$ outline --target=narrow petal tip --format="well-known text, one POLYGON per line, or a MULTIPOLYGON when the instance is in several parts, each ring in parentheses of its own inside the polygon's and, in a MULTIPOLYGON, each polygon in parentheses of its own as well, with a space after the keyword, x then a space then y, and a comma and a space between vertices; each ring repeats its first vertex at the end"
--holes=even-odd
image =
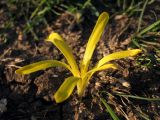
POLYGON ((143 51, 139 49, 130 50, 133 52, 131 52, 131 56, 134 56, 142 52, 143 51))
POLYGON ((46 40, 47 41, 53 41, 54 39, 59 40, 63 40, 61 36, 57 33, 54 32, 50 34, 46 40))

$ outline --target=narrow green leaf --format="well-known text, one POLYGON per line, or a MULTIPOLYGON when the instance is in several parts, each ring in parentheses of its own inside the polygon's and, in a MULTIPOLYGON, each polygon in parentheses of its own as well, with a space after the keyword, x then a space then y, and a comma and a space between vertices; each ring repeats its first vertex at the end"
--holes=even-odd
POLYGON ((72 70, 73 70, 74 76, 79 76, 79 70, 73 55, 71 50, 68 45, 61 36, 57 33, 51 33, 47 39, 47 41, 50 41, 51 42, 60 50, 67 60, 69 65, 70 65, 72 70))
POLYGON ((120 120, 113 110, 112 109, 107 103, 105 99, 101 98, 100 99, 102 103, 103 103, 106 108, 106 109, 109 113, 111 116, 113 120, 120 120))
POLYGON ((36 15, 40 8, 46 1, 47 0, 41 0, 41 1, 38 6, 33 12, 30 17, 31 20, 35 15, 36 15))
POLYGON ((66 79, 65 80, 57 91, 54 96, 56 103, 60 103, 66 100, 71 94, 77 83, 79 79, 78 77, 72 77, 74 76, 70 77, 69 77, 66 79))
POLYGON ((120 94, 115 94, 119 96, 127 97, 135 99, 143 100, 150 101, 160 101, 160 98, 149 98, 137 96, 132 95, 120 94))
POLYGON ((70 66, 62 62, 55 60, 45 60, 43 61, 38 62, 31 64, 27 65, 15 71, 17 74, 29 74, 40 70, 44 70, 51 67, 55 67, 59 66, 60 67, 64 67, 71 71, 72 72, 71 68, 69 67, 70 66))
POLYGON ((148 0, 145 0, 142 10, 140 14, 140 15, 138 23, 137 31, 138 33, 141 28, 142 20, 144 13, 145 10, 148 3, 148 0))
POLYGON ((139 32, 137 36, 141 36, 147 32, 151 30, 157 26, 160 25, 160 20, 159 20, 155 22, 144 29, 140 32, 139 32))
POLYGON ((110 54, 104 57, 98 62, 97 67, 99 67, 110 61, 119 59, 123 58, 130 57, 134 56, 140 53, 142 51, 139 49, 132 49, 134 50, 129 50, 117 52, 110 54))
POLYGON ((88 67, 89 64, 93 53, 95 49, 96 45, 100 39, 100 38, 102 34, 109 19, 109 17, 108 13, 104 12, 99 16, 99 17, 94 28, 92 33, 87 44, 86 50, 84 56, 82 63, 81 69, 82 73, 85 73, 87 71, 88 67))

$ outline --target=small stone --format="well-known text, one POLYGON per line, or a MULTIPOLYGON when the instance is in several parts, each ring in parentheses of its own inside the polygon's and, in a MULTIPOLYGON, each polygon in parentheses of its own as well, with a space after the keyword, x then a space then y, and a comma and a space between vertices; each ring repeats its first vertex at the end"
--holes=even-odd
POLYGON ((31 117, 31 120, 37 120, 37 119, 33 114, 31 117))
POLYGON ((0 100, 0 113, 4 113, 3 112, 7 111, 7 106, 6 108, 7 104, 7 99, 4 98, 0 100))
POLYGON ((129 88, 131 86, 129 82, 123 79, 118 79, 118 80, 122 85, 123 86, 127 88, 129 88))

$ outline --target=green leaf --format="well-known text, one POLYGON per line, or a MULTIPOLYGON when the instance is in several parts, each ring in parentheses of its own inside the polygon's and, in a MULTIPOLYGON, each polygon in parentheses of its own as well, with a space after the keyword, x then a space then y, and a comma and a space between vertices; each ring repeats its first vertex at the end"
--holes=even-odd
POLYGON ((80 78, 72 76, 73 77, 69 77, 66 79, 65 80, 57 91, 54 96, 56 103, 60 103, 66 100, 71 94, 77 83, 80 78))
POLYGON ((46 60, 44 61, 37 62, 29 65, 27 65, 15 71, 17 74, 29 74, 40 70, 44 70, 51 67, 55 67, 59 66, 60 67, 64 67, 71 71, 72 72, 71 68, 69 67, 70 66, 62 62, 55 60, 46 60))
POLYGON ((144 29, 140 32, 139 32, 137 36, 141 36, 154 28, 155 28, 155 27, 160 25, 160 20, 159 20, 155 22, 144 29))
POLYGON ((100 99, 102 103, 103 103, 106 108, 106 109, 109 113, 111 116, 113 120, 120 120, 113 110, 112 109, 107 103, 105 99, 101 98, 100 99))
POLYGON ((41 0, 41 1, 37 7, 33 12, 30 17, 31 20, 35 15, 36 17, 36 15, 40 8, 46 1, 47 0, 41 0))
POLYGON ((61 36, 57 33, 51 33, 47 39, 47 41, 50 41, 51 42, 60 50, 67 60, 69 65, 70 65, 74 75, 75 76, 79 77, 79 70, 73 55, 71 50, 68 45, 61 36))
POLYGON ((129 50, 117 52, 110 54, 104 57, 98 62, 97 67, 99 67, 110 61, 119 59, 123 58, 130 57, 134 56, 140 53, 142 51, 139 49, 132 49, 134 50, 129 50))
POLYGON ((86 50, 84 56, 81 67, 82 74, 86 72, 88 68, 92 55, 95 49, 96 45, 100 39, 100 38, 102 34, 109 19, 109 17, 108 13, 104 12, 99 16, 99 17, 94 28, 87 44, 86 50))
POLYGON ((130 98, 142 100, 151 101, 160 101, 160 98, 149 98, 137 96, 132 95, 120 94, 116 94, 116 95, 130 98))

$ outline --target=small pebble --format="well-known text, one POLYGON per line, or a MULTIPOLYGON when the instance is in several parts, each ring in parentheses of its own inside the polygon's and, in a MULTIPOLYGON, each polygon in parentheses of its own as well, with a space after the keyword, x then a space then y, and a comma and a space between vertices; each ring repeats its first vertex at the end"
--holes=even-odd
POLYGON ((3 112, 7 111, 7 106, 6 108, 7 104, 7 99, 4 98, 0 100, 0 113, 4 113, 3 112))
POLYGON ((33 114, 31 117, 31 120, 37 120, 37 119, 33 114))

